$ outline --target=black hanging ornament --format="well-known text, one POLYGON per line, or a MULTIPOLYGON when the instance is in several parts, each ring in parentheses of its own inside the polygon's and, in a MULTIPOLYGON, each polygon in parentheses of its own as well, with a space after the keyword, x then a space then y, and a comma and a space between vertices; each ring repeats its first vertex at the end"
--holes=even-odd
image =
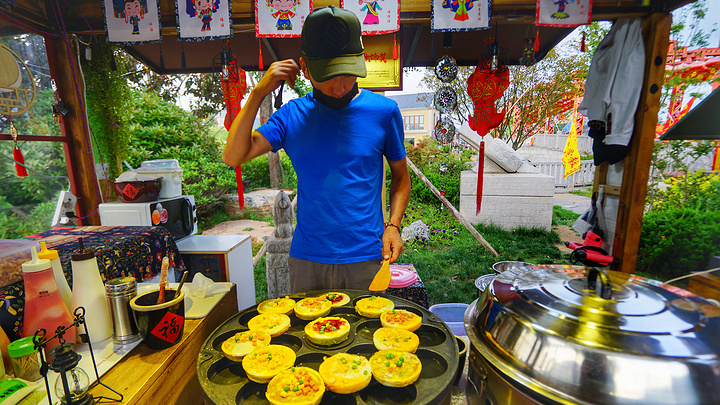
POLYGON ((458 72, 458 68, 455 59, 448 55, 444 55, 436 64, 435 69, 435 73, 438 79, 445 83, 452 82, 457 76, 458 72))
POLYGON ((186 62, 186 57, 184 52, 184 48, 181 44, 181 66, 182 68, 186 68, 187 67, 186 62))
POLYGON ((451 142, 455 139, 456 130, 455 126, 452 121, 448 119, 441 116, 436 123, 433 133, 433 138, 443 145, 451 142))
POLYGON ((160 73, 163 74, 165 73, 165 67, 163 55, 162 48, 160 48, 160 61, 159 59, 160 67, 160 73))
POLYGON ((452 112, 455 108, 457 104, 457 94, 450 86, 444 86, 439 89, 435 92, 434 100, 435 108, 442 113, 445 114, 452 112))

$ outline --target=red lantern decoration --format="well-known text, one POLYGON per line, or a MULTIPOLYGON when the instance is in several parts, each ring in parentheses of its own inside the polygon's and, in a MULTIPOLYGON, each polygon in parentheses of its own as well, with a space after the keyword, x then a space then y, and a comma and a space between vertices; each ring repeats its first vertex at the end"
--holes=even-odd
POLYGON ((480 211, 481 207, 484 167, 484 136, 492 129, 497 127, 503 122, 506 113, 505 109, 497 113, 495 107, 495 102, 509 86, 509 69, 505 66, 499 66, 495 69, 478 65, 475 71, 468 79, 468 93, 474 104, 474 115, 469 115, 469 126, 483 138, 480 144, 479 151, 478 176, 476 203, 476 216, 480 211))
MULTIPOLYGON (((238 66, 236 57, 232 56, 232 58, 229 62, 228 70, 233 73, 222 79, 221 87, 223 92, 223 98, 227 107, 227 111, 224 123, 225 127, 229 130, 234 119, 241 109, 241 102, 247 87, 244 70, 238 66)), ((244 201, 242 177, 241 166, 239 165, 235 167, 239 207, 241 211, 244 207, 244 201)))

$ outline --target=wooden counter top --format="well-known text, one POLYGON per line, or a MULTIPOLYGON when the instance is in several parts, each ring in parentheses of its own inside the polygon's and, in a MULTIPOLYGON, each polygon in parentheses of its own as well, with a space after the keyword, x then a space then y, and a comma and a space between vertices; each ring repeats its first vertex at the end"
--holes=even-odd
MULTIPOLYGON (((100 381, 124 395, 121 404, 182 404, 195 405, 204 403, 203 394, 196 373, 196 365, 199 351, 207 337, 222 323, 238 312, 237 303, 237 288, 235 284, 205 318, 186 320, 181 341, 167 349, 155 351, 149 349, 142 343, 125 356, 122 360, 101 377, 100 381)), ((97 383, 89 391, 95 398, 102 396, 110 398, 116 398, 115 394, 97 383)))

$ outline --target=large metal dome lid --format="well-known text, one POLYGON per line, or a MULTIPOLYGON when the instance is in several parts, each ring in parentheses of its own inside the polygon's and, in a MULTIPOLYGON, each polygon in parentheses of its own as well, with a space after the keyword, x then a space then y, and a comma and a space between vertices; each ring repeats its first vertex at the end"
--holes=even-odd
POLYGON ((551 397, 570 398, 577 403, 642 403, 667 404, 720 403, 720 308, 706 300, 682 289, 628 274, 574 266, 552 265, 530 265, 499 274, 473 307, 466 312, 466 328, 473 343, 487 360, 501 371, 530 386, 536 386, 551 397), (599 377, 586 381, 588 368, 599 377), (614 398, 603 402, 601 397, 614 398))

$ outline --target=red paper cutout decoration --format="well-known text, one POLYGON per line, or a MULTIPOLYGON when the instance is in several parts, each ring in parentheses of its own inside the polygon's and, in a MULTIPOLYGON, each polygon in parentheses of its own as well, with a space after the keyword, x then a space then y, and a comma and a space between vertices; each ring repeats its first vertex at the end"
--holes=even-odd
POLYGON ((503 93, 509 85, 509 69, 505 66, 499 66, 494 70, 489 66, 481 67, 481 63, 469 78, 467 91, 474 104, 474 114, 468 117, 468 125, 483 138, 479 146, 478 177, 476 203, 476 216, 480 211, 481 207, 484 167, 484 137, 490 130, 499 126, 505 118, 506 110, 497 112, 495 108, 495 102, 503 93))

